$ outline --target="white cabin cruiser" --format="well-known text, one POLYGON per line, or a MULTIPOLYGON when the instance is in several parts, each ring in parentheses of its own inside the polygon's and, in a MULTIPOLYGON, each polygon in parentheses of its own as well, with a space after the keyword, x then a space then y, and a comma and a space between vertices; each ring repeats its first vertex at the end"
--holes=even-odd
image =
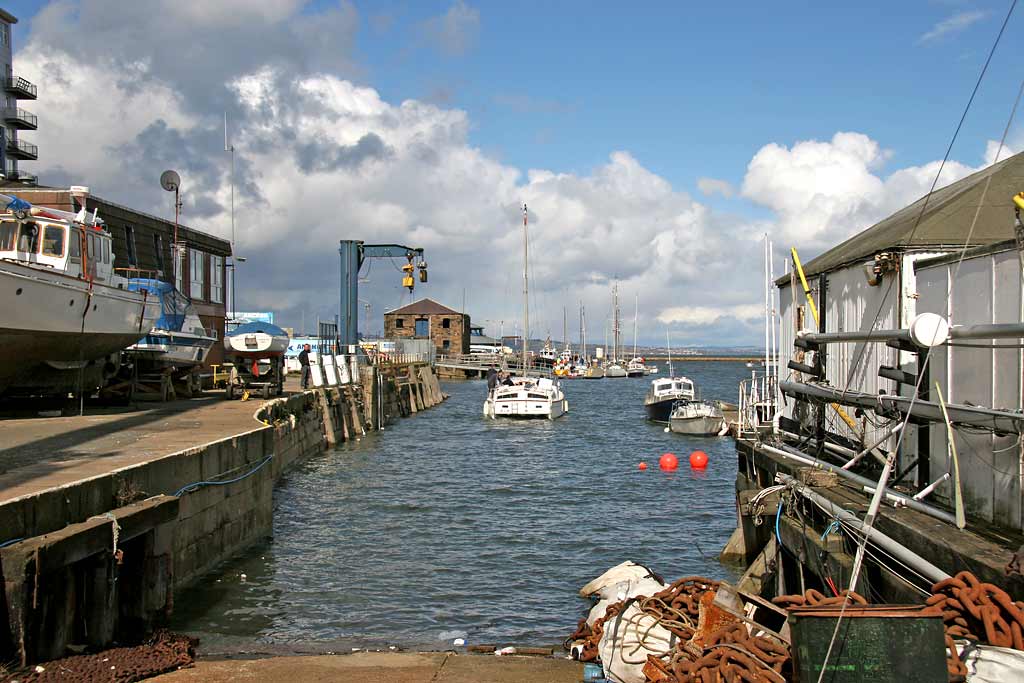
POLYGON ((643 358, 639 357, 635 357, 627 363, 626 370, 628 377, 642 377, 647 375, 648 371, 643 358))
POLYGON ((190 300, 170 283, 148 278, 135 278, 130 281, 128 286, 131 291, 146 291, 160 302, 162 314, 148 334, 126 350, 130 353, 144 357, 158 367, 187 368, 203 364, 217 339, 216 331, 205 329, 190 300))
POLYGON ((509 384, 501 384, 489 393, 482 410, 485 417, 541 418, 556 419, 568 412, 568 403, 558 383, 546 378, 515 377, 511 379, 509 384))
MULTIPOLYGON (((4 313, 0 328, 0 392, 88 392, 100 386, 119 369, 116 354, 149 332, 160 315, 160 300, 144 292, 128 290, 129 279, 115 273, 111 236, 100 219, 82 209, 78 214, 32 205, 16 197, 0 193, 0 283, 0 300, 4 313)), ((84 206, 87 188, 71 188, 84 206)))
POLYGON ((678 401, 692 401, 696 397, 694 383, 686 377, 667 377, 652 380, 651 385, 644 402, 647 419, 658 422, 668 422, 674 404, 678 401))

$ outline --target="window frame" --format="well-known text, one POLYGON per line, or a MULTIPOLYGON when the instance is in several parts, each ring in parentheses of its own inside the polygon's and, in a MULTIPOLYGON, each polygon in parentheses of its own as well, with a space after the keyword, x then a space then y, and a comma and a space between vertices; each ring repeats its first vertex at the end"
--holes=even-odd
POLYGON ((189 296, 192 300, 201 301, 206 301, 206 258, 207 254, 201 250, 189 247, 188 251, 189 257, 189 296))
POLYGON ((209 262, 210 276, 209 299, 211 303, 221 304, 225 304, 224 287, 224 257, 213 254, 209 254, 209 262))
POLYGON ((125 224, 124 228, 126 247, 126 257, 127 263, 130 268, 137 268, 138 266, 137 252, 135 238, 135 229, 133 225, 129 224, 125 224))
POLYGON ((49 224, 43 227, 43 236, 41 250, 42 255, 54 258, 65 258, 65 246, 66 230, 64 226, 49 224), (47 235, 52 231, 57 232, 59 236, 56 240, 56 244, 60 247, 58 252, 47 251, 47 235))

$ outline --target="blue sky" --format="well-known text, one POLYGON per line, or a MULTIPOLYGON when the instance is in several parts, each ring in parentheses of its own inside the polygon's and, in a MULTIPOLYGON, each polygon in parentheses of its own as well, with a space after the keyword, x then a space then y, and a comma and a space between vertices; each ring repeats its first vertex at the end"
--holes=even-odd
MULTIPOLYGON (((211 232, 225 234, 228 179, 218 142, 222 111, 233 111, 241 184, 239 250, 264 267, 239 294, 243 308, 274 308, 290 323, 332 313, 328 303, 310 304, 311 272, 333 287, 328 244, 343 235, 375 241, 416 240, 434 254, 430 295, 458 308, 464 288, 476 319, 513 319, 518 305, 508 291, 517 277, 516 206, 526 200, 535 208, 537 297, 548 306, 542 327, 560 328, 561 307, 580 297, 597 310, 606 309, 610 280, 619 277, 625 301, 640 293, 642 336, 659 341, 666 326, 690 342, 756 343, 760 335, 760 234, 771 233, 781 259, 791 244, 810 257, 922 195, 929 185, 1009 3, 940 1, 730 4, 573 2, 338 2, 334 0, 153 0, 127 5, 111 0, 66 0, 56 5, 23 1, 4 5, 21 20, 15 29, 16 67, 40 84, 40 130, 30 136, 42 149, 36 169, 44 182, 84 182, 112 199, 160 213, 167 199, 143 180, 166 164, 194 181, 185 220, 211 232), (293 215, 296 189, 317 219, 293 215), (268 97, 259 107, 244 92, 268 97), (268 118, 268 101, 282 108, 268 118)), ((999 140, 1019 85, 1022 16, 1014 16, 952 155, 951 181, 982 166, 990 140, 999 140)), ((378 313, 398 303, 397 286, 374 281, 364 291, 378 313)), ((1013 152, 1024 143, 1017 125, 1009 137, 1013 152)))

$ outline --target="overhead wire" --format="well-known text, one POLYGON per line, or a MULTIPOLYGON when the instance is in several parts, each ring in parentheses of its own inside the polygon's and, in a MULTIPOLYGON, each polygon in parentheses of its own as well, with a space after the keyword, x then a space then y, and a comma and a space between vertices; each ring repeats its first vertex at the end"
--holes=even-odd
MULTIPOLYGON (((909 245, 919 225, 953 147, 1011 17, 1018 1, 1013 0, 985 61, 984 65, 947 149, 942 162, 907 241, 909 245)), ((925 351, 913 393, 895 447, 890 455, 890 461, 899 450, 907 430, 913 407, 917 400, 931 355, 930 348, 925 351)), ((863 568, 862 559, 866 549, 875 517, 865 519, 864 537, 859 543, 849 587, 851 592, 856 590, 859 574, 863 568)), ((849 592, 845 597, 832 635, 821 666, 818 683, 822 683, 847 607, 850 602, 849 592)), ((967 238, 961 250, 954 276, 958 272, 964 258, 989 186, 989 182, 986 183, 967 238)), ((998 163, 998 157, 1002 150, 1024 89, 1023 81, 1017 96, 994 159, 994 163, 998 163)), ((873 497, 872 508, 883 494, 884 486, 881 480, 873 497)), ((886 297, 884 296, 875 317, 876 323, 886 297)), ((952 294, 951 286, 947 292, 947 303, 952 294)), ((852 380, 854 366, 848 379, 852 380)), ((890 289, 895 278, 890 278, 890 289)), ((843 637, 845 643, 849 631, 843 637)), ((848 382, 844 392, 850 387, 848 382)), ((875 329, 873 323, 870 329, 875 329)))

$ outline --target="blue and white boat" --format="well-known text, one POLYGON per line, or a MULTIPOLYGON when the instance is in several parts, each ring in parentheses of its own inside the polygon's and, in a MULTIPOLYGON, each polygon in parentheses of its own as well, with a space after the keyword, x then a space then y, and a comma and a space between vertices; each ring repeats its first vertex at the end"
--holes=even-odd
POLYGON ((217 337, 216 331, 205 329, 190 300, 170 283, 148 278, 132 278, 128 284, 129 291, 145 292, 148 297, 160 299, 161 315, 149 333, 127 349, 129 353, 143 356, 157 366, 178 368, 193 367, 204 363, 217 337))

